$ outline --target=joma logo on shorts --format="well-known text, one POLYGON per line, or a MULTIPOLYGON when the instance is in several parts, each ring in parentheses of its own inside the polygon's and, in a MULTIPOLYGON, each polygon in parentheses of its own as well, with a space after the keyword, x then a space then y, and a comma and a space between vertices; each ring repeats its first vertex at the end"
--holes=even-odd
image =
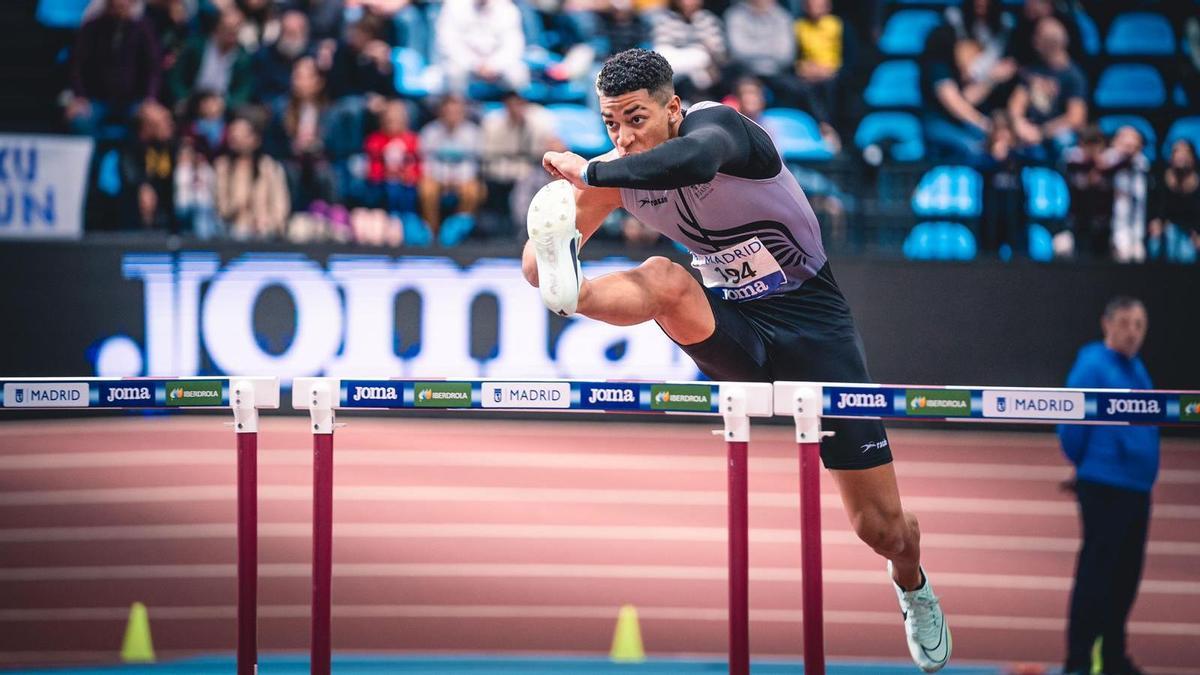
POLYGON ((352 401, 369 400, 394 400, 398 397, 396 387, 367 387, 355 386, 352 401))
POLYGON ((1117 414, 1140 414, 1157 415, 1162 413, 1160 404, 1157 400, 1149 399, 1109 399, 1106 414, 1110 415, 1117 414))
POLYGON ((838 402, 835 406, 839 409, 852 408, 884 408, 888 406, 886 396, 882 394, 846 393, 840 393, 838 402))
POLYGON ((657 207, 667 202, 667 197, 663 196, 663 197, 651 199, 649 198, 645 198, 639 199, 639 207, 653 206, 657 207))
POLYGON ((105 402, 124 401, 146 401, 151 399, 151 390, 147 387, 117 387, 108 389, 108 395, 105 402))
POLYGON ((636 402, 635 393, 633 389, 624 388, 616 389, 590 389, 587 402, 590 404, 601 403, 632 403, 636 402))

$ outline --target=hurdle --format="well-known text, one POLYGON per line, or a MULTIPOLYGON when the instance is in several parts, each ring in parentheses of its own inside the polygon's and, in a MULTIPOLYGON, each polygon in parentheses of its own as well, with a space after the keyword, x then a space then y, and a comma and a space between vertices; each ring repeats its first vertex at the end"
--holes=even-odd
POLYGON ((259 410, 279 408, 279 380, 273 377, 107 378, 0 378, 3 389, 2 410, 68 410, 78 412, 93 410, 232 410, 236 437, 237 471, 237 675, 254 675, 257 671, 257 450, 259 410))
POLYGON ((1164 390, 1034 388, 971 386, 883 385, 859 383, 775 382, 774 387, 775 414, 794 418, 801 465, 802 616, 804 669, 805 675, 825 675, 824 657, 821 522, 819 488, 821 418, 878 419, 904 419, 928 422, 974 422, 997 423, 1183 426, 1200 427, 1200 391, 1164 390))
POLYGON ((728 454, 729 672, 733 675, 749 675, 748 552, 748 481, 747 458, 751 418, 772 416, 772 386, 768 383, 465 379, 455 380, 298 378, 293 383, 293 407, 310 412, 314 454, 313 581, 311 640, 311 675, 329 675, 331 666, 331 614, 330 599, 332 564, 333 433, 335 426, 335 411, 364 409, 389 410, 487 410, 550 413, 616 413, 721 416, 725 427, 715 432, 725 439, 728 454))

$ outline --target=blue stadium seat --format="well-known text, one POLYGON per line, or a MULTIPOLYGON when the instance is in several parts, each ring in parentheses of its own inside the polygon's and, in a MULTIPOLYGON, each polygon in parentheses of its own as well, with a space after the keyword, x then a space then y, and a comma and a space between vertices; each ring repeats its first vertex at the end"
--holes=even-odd
POLYGON ((1095 56, 1100 53, 1101 41, 1099 30, 1094 21, 1081 7, 1077 6, 1073 12, 1073 17, 1079 30, 1081 41, 1081 45, 1085 54, 1091 56, 1095 56))
POLYGON ((1021 173, 1026 196, 1026 210, 1029 217, 1037 219, 1058 219, 1065 218, 1070 203, 1068 187, 1063 177, 1055 170, 1045 167, 1027 167, 1021 173))
POLYGON ((890 155, 893 160, 900 162, 910 162, 923 160, 925 153, 922 130, 918 119, 912 114, 901 112, 873 112, 863 118, 855 132, 855 144, 861 150, 871 145, 890 140, 894 143, 890 149, 890 155))
POLYGON ((763 112, 762 125, 770 134, 785 161, 821 161, 831 159, 833 154, 820 135, 818 124, 808 113, 799 110, 787 108, 772 108, 763 112))
POLYGON ((1053 249, 1053 239, 1051 234, 1044 226, 1035 223, 1029 225, 1028 232, 1029 256, 1035 261, 1044 262, 1048 262, 1052 260, 1054 256, 1053 249))
POLYGON ((1182 138, 1190 141, 1195 149, 1200 150, 1200 116, 1192 116, 1178 119, 1168 130, 1163 146, 1163 158, 1169 158, 1171 146, 1175 141, 1182 138))
POLYGON ((405 97, 422 98, 431 94, 425 74, 427 64, 424 56, 418 50, 410 48, 396 48, 392 50, 393 72, 393 84, 399 94, 405 97))
POLYGON ((894 13, 885 24, 878 46, 882 53, 890 55, 915 55, 921 53, 928 33, 942 21, 941 15, 936 11, 921 9, 903 9, 894 13))
POLYGON ((878 108, 897 107, 917 107, 922 103, 919 85, 919 70, 915 61, 907 60, 895 60, 881 63, 874 69, 864 94, 864 99, 868 105, 878 108))
POLYGON ((71 29, 78 28, 81 24, 83 13, 91 0, 39 0, 36 10, 36 18, 39 23, 50 28, 66 28, 71 29))
POLYGON ((975 218, 981 214, 981 178, 978 172, 968 166, 938 166, 925 173, 914 192, 912 199, 912 209, 918 217, 958 217, 975 218))
POLYGON ((564 103, 548 105, 547 109, 554 117, 557 132, 561 140, 571 151, 587 158, 598 156, 610 150, 612 145, 600 116, 596 111, 582 105, 564 103))
POLYGON ((1111 137, 1120 128, 1124 126, 1133 126, 1141 133, 1145 142, 1145 147, 1143 153, 1150 161, 1154 161, 1156 157, 1157 141, 1157 135, 1153 126, 1142 116, 1120 114, 1118 115, 1109 115, 1102 117, 1098 120, 1098 126, 1105 135, 1111 137))
POLYGON ((949 222, 925 222, 917 225, 910 231, 903 244, 903 252, 906 258, 918 260, 970 260, 975 257, 977 248, 974 235, 967 227, 959 223, 949 222))
POLYGON ((1110 26, 1105 44, 1106 50, 1110 55, 1130 56, 1169 56, 1175 53, 1177 41, 1173 28, 1164 16, 1148 12, 1129 12, 1115 17, 1110 26))
POLYGON ((1148 65, 1123 63, 1110 66, 1101 75, 1094 93, 1095 104, 1103 108, 1160 108, 1166 103, 1166 89, 1161 76, 1156 69, 1148 65))

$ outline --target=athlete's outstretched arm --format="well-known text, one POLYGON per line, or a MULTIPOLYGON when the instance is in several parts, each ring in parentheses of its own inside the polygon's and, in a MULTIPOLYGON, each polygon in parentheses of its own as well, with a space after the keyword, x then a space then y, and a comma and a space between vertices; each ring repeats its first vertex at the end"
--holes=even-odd
POLYGON ((774 177, 782 169, 782 161, 769 136, 765 131, 727 106, 715 106, 688 113, 680 127, 678 136, 647 151, 619 158, 607 156, 591 162, 571 153, 547 153, 542 164, 551 174, 567 179, 580 188, 622 188, 656 190, 669 190, 711 181, 718 172, 749 179, 764 179, 774 177), (583 185, 579 174, 587 165, 587 183, 583 185))

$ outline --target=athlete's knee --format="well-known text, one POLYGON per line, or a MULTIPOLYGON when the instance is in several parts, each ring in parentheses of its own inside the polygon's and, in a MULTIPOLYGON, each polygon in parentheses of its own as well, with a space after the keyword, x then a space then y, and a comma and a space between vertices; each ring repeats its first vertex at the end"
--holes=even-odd
POLYGON ((667 258, 660 256, 651 256, 635 270, 644 287, 652 291, 659 313, 667 311, 690 291, 690 287, 696 283, 685 268, 667 258))
POLYGON ((868 508, 852 515, 851 522, 858 537, 873 550, 886 557, 893 557, 904 552, 909 542, 909 525, 903 513, 899 511, 894 512, 873 508, 868 508))

